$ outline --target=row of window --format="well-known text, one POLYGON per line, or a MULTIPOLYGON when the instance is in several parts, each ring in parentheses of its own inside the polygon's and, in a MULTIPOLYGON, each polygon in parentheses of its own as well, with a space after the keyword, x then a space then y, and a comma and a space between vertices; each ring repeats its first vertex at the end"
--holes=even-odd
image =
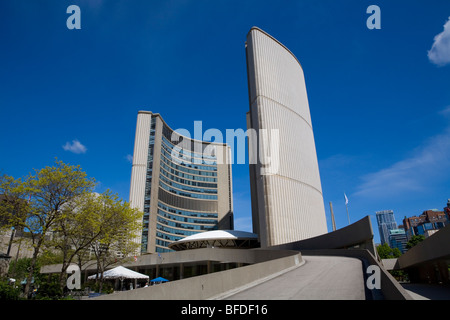
POLYGON ((182 184, 177 183, 170 180, 164 176, 162 175, 160 175, 160 181, 162 181, 166 183, 166 184, 185 191, 201 193, 216 194, 217 194, 217 189, 210 189, 200 188, 189 186, 182 184))
POLYGON ((156 244, 158 241, 158 239, 167 240, 169 240, 171 242, 177 241, 182 239, 186 237, 184 236, 169 235, 158 231, 156 233, 156 244))
POLYGON ((186 224, 170 220, 165 219, 162 217, 158 216, 157 218, 157 222, 165 226, 177 228, 176 230, 180 229, 187 230, 207 230, 204 228, 210 228, 208 229, 215 228, 216 224, 214 220, 212 224, 207 225, 199 224, 186 224))
MULTIPOLYGON (((213 154, 208 154, 205 150, 204 146, 202 144, 202 151, 201 153, 191 150, 195 150, 195 146, 189 150, 182 148, 179 146, 174 144, 168 139, 163 136, 162 140, 169 148, 177 150, 177 153, 182 154, 184 159, 184 155, 188 157, 195 158, 203 159, 204 158, 215 160, 217 160, 217 158, 215 154, 216 152, 216 148, 215 146, 208 143, 207 144, 207 148, 208 146, 210 151, 211 150, 213 154)), ((196 143, 198 144, 198 142, 194 142, 195 143, 191 143, 191 147, 196 143)))
POLYGON ((170 192, 181 196, 193 198, 198 199, 217 200, 219 196, 215 195, 202 194, 194 193, 189 193, 172 188, 168 186, 160 180, 159 185, 164 189, 170 192))
POLYGON ((189 236, 197 233, 199 232, 179 229, 175 229, 163 226, 164 225, 157 224, 156 229, 157 227, 156 237, 172 241, 176 241, 187 236, 189 236))
MULTIPOLYGON (((161 155, 161 160, 176 170, 181 171, 192 174, 203 176, 211 176, 216 177, 217 175, 217 170, 211 171, 212 170, 203 171, 199 170, 191 169, 188 168, 183 165, 179 165, 171 161, 170 155, 163 149, 162 150, 161 155)), ((207 167, 210 168, 216 168, 214 167, 207 167)))
POLYGON ((183 149, 177 146, 175 147, 166 144, 163 139, 161 146, 170 154, 170 158, 176 163, 195 164, 217 165, 217 161, 213 160, 209 160, 202 158, 187 157, 182 154, 183 149))
POLYGON ((182 183, 186 185, 209 188, 217 188, 217 183, 213 183, 199 182, 180 178, 169 173, 163 169, 161 167, 160 174, 165 176, 173 181, 182 183))
POLYGON ((166 212, 160 209, 158 209, 158 214, 163 217, 171 220, 185 222, 189 223, 206 224, 217 224, 217 219, 205 219, 193 218, 189 218, 185 216, 174 215, 166 212))
POLYGON ((165 252, 173 252, 173 250, 167 248, 168 246, 171 242, 165 241, 158 239, 156 239, 156 252, 164 253, 165 252))
MULTIPOLYGON (((179 163, 179 161, 176 161, 177 164, 184 167, 202 170, 211 171, 217 171, 217 166, 201 165, 202 164, 191 163, 185 162, 179 163)), ((171 159, 173 162, 173 158, 171 154, 171 150, 167 148, 167 146, 162 145, 162 150, 161 148, 162 153, 167 157, 165 158, 171 159)))
MULTIPOLYGON (((156 229, 160 231, 161 232, 157 232, 157 237, 173 241, 176 241, 180 239, 180 236, 184 237, 192 235, 199 233, 198 231, 191 231, 183 229, 178 229, 165 226, 158 223, 157 222, 156 229)), ((199 226, 202 228, 196 230, 208 231, 217 230, 217 226, 199 226)))
POLYGON ((190 217, 209 218, 213 218, 215 219, 219 218, 217 213, 199 212, 185 210, 177 209, 179 208, 174 208, 160 202, 158 202, 158 208, 162 209, 167 212, 170 213, 177 214, 190 217))
POLYGON ((218 212, 218 201, 216 200, 196 199, 181 197, 167 191, 162 188, 158 188, 158 198, 161 202, 173 207, 188 210, 194 211, 211 212, 218 212))
POLYGON ((217 182, 217 178, 211 177, 207 177, 192 175, 185 173, 179 171, 170 167, 162 161, 161 162, 161 167, 162 167, 167 171, 171 173, 180 177, 196 181, 216 182, 217 182))

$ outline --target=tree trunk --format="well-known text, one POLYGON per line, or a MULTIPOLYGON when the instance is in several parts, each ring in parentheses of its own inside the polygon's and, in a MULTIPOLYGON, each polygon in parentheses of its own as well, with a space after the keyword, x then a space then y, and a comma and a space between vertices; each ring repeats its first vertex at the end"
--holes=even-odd
POLYGON ((60 288, 61 292, 64 292, 64 288, 66 285, 66 273, 67 269, 70 264, 70 260, 69 262, 66 262, 66 253, 64 252, 63 260, 62 269, 60 273, 59 278, 60 288))
POLYGON ((31 264, 29 268, 29 272, 27 278, 26 284, 24 292, 26 298, 29 299, 30 297, 30 288, 33 277, 35 267, 40 247, 40 241, 39 241, 37 246, 35 247, 33 255, 31 262, 31 264))

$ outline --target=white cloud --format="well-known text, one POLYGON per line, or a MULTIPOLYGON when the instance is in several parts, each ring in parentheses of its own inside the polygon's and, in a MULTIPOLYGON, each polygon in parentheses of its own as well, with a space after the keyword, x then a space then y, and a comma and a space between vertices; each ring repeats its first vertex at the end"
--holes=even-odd
POLYGON ((253 232, 252 217, 250 216, 243 216, 241 217, 235 217, 234 220, 234 229, 237 230, 242 231, 253 232))
POLYGON ((63 148, 65 151, 69 151, 77 154, 86 153, 87 149, 86 147, 77 140, 73 140, 72 143, 68 142, 63 146, 63 148))
POLYGON ((446 117, 450 118, 450 105, 448 106, 439 112, 439 114, 445 117, 446 117))
POLYGON ((125 157, 128 162, 133 163, 133 156, 131 154, 127 154, 126 157, 125 157))
POLYGON ((362 177, 363 183, 357 187, 356 195, 361 196, 378 198, 396 196, 406 194, 412 194, 426 190, 433 186, 433 184, 442 179, 448 179, 448 173, 450 170, 450 128, 448 128, 441 134, 433 137, 424 145, 416 149, 414 153, 405 159, 398 162, 387 168, 366 175, 362 177))
POLYGON ((434 41, 432 47, 428 52, 428 57, 431 62, 437 65, 442 66, 450 63, 450 16, 449 19, 444 26, 444 31, 439 34, 435 36, 434 41))

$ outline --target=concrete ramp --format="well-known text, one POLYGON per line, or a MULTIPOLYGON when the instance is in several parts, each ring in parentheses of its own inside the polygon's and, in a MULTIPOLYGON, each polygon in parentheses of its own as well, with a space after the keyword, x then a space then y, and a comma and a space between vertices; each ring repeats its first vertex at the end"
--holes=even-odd
POLYGON ((250 288, 243 288, 243 290, 224 298, 230 300, 320 300, 365 300, 365 283, 362 262, 356 258, 333 256, 303 256, 304 265, 264 282, 250 288))

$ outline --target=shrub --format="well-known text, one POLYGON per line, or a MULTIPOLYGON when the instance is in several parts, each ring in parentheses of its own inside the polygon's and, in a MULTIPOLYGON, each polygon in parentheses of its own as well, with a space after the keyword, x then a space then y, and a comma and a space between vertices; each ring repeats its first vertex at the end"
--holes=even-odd
POLYGON ((20 288, 15 288, 13 285, 9 284, 9 283, 8 279, 3 278, 1 279, 0 280, 0 300, 19 300, 21 291, 20 288))

